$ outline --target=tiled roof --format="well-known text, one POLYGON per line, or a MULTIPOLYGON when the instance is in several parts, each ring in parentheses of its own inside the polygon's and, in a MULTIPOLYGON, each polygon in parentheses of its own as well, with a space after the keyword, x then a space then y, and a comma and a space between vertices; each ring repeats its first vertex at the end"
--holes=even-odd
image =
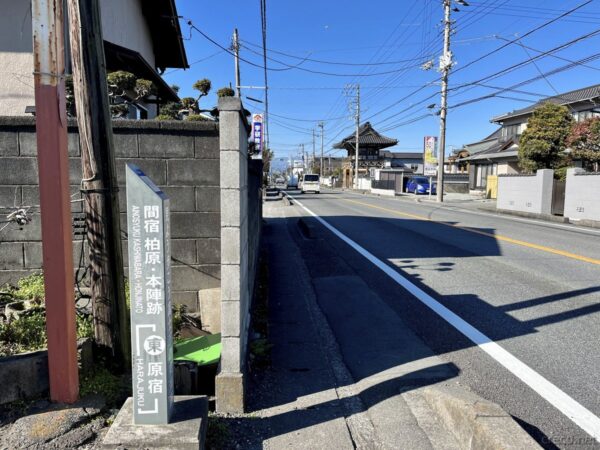
POLYGON ((506 119, 531 113, 538 107, 545 103, 549 102, 561 105, 566 105, 593 99, 600 98, 600 84, 592 86, 579 89, 543 99, 527 107, 498 116, 492 119, 492 122, 502 121, 506 119))
POLYGON ((460 158, 461 161, 470 161, 482 159, 498 159, 518 156, 518 151, 514 146, 519 143, 514 139, 504 140, 506 141, 497 140, 493 141, 489 147, 483 150, 464 158, 460 158))
MULTIPOLYGON (((367 122, 359 128, 359 147, 365 145, 378 146, 376 147, 385 148, 398 144, 398 140, 386 137, 374 130, 370 122, 367 122)), ((338 149, 347 148, 346 146, 354 147, 356 142, 355 133, 353 133, 332 147, 338 149)))
POLYGON ((422 160, 423 158, 423 152, 391 152, 385 151, 387 152, 381 152, 380 155, 381 156, 385 158, 404 159, 418 159, 422 160))

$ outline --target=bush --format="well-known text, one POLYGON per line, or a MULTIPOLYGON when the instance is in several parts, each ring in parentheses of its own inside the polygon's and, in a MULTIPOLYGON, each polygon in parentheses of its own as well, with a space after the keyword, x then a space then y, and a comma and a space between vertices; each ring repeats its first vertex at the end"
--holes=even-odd
POLYGON ((42 302, 45 297, 44 282, 43 273, 35 273, 33 274, 22 278, 18 281, 16 289, 11 290, 11 292, 15 298, 22 300, 32 300, 38 302, 42 302))
POLYGON ((47 346, 45 311, 43 308, 36 308, 25 313, 19 318, 0 325, 0 356, 8 356, 21 353, 43 349, 47 346))
POLYGON ((178 120, 169 115, 165 114, 159 114, 161 115, 157 115, 154 120, 163 121, 173 121, 178 120))
POLYGON ((235 92, 232 88, 228 87, 223 87, 217 91, 217 95, 219 98, 224 97, 233 97, 235 96, 235 92))
POLYGON ((90 395, 102 395, 105 399, 108 405, 116 405, 125 392, 125 387, 123 381, 119 376, 115 375, 105 368, 98 368, 92 373, 85 375, 80 378, 80 396, 83 397, 90 395))
POLYGON ((209 121, 209 119, 208 118, 198 114, 191 114, 185 119, 188 121, 209 121))

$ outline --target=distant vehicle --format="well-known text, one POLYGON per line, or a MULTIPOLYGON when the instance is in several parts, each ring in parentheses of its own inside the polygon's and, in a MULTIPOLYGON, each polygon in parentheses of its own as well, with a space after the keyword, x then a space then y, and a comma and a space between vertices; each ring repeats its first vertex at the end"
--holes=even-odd
POLYGON ((320 184, 319 180, 320 178, 318 174, 305 174, 302 178, 301 183, 299 187, 302 193, 309 192, 320 193, 320 184))
POLYGON ((278 187, 286 187, 286 182, 284 178, 279 177, 275 179, 275 186, 278 187))
MULTIPOLYGON (((429 178, 422 176, 415 177, 411 177, 407 184, 407 192, 411 192, 417 195, 420 194, 428 194, 430 189, 430 182, 429 178)), ((432 194, 436 194, 436 185, 437 184, 433 183, 432 194)))
POLYGON ((292 175, 288 178, 286 187, 289 188, 298 188, 298 176, 294 175, 292 175))

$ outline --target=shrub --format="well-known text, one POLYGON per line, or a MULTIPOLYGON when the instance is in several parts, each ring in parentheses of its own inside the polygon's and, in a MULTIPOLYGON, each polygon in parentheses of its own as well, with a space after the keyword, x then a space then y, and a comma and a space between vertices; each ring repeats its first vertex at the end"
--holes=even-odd
POLYGON ((43 273, 35 273, 20 279, 17 284, 17 288, 12 291, 14 297, 21 300, 33 300, 37 302, 42 302, 45 297, 44 282, 43 273))
POLYGON ((178 120, 167 114, 159 114, 161 115, 157 115, 154 120, 163 121, 171 121, 178 120))
POLYGON ((210 120, 208 118, 198 114, 191 114, 185 119, 188 121, 206 121, 210 120))
POLYGON ((84 397, 88 395, 102 395, 106 400, 107 404, 114 405, 119 401, 124 392, 124 386, 123 381, 119 376, 115 375, 105 368, 102 367, 87 375, 83 375, 80 379, 80 396, 84 397))
POLYGON ((233 97, 235 96, 235 92, 232 88, 228 87, 223 87, 217 91, 217 96, 221 98, 222 97, 233 97))

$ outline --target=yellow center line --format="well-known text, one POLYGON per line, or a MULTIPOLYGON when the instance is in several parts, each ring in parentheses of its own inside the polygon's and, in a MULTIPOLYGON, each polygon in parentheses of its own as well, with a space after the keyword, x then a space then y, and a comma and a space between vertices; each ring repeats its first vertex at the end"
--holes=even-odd
POLYGON ((459 229, 476 234, 496 239, 502 241, 538 250, 557 255, 597 265, 600 265, 600 260, 550 247, 545 246, 524 241, 501 235, 486 232, 459 225, 441 221, 434 220, 424 216, 401 212, 391 209, 373 205, 355 200, 347 199, 342 199, 348 202, 357 204, 389 212, 399 216, 411 218, 419 220, 432 222, 443 225, 459 229))

